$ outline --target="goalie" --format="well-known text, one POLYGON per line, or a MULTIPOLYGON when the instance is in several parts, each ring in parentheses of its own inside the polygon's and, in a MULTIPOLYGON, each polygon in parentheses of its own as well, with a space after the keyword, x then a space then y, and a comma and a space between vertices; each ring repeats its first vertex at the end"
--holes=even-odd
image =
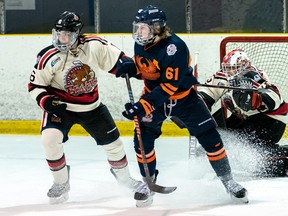
POLYGON ((266 159, 264 167, 257 171, 256 174, 262 176, 286 176, 288 167, 287 157, 288 155, 288 148, 277 144, 284 133, 287 121, 287 113, 288 105, 283 99, 277 87, 270 83, 269 79, 263 71, 252 65, 246 53, 241 49, 236 49, 229 52, 223 59, 221 66, 221 70, 217 72, 205 82, 207 84, 219 86, 223 85, 249 89, 253 88, 256 91, 230 90, 228 89, 200 87, 198 89, 199 93, 210 110, 215 103, 220 100, 224 106, 232 113, 223 123, 218 121, 218 125, 222 125, 228 129, 234 131, 243 137, 247 138, 252 147, 263 154, 266 159))

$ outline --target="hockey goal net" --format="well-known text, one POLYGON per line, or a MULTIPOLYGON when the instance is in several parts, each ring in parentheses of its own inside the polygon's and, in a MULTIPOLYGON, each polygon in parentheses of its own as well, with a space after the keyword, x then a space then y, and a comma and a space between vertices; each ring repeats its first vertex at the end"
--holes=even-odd
MULTIPOLYGON (((220 44, 220 63, 226 54, 233 49, 242 48, 247 54, 252 63, 267 74, 269 78, 271 83, 277 86, 282 96, 287 103, 288 101, 288 62, 288 36, 231 36, 223 39, 220 44)), ((286 130, 283 137, 287 142, 288 134, 288 129, 286 125, 286 130)))

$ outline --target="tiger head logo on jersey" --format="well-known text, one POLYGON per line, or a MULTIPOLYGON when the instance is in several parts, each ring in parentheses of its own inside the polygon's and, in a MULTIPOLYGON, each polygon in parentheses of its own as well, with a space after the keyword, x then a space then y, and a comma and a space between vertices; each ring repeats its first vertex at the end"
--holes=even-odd
POLYGON ((83 64, 83 63, 79 61, 75 61, 74 63, 73 61, 73 66, 69 69, 65 77, 65 88, 68 93, 75 96, 86 93, 92 92, 97 86, 97 80, 95 76, 95 72, 87 64, 83 64))
POLYGON ((135 59, 135 63, 136 61, 137 68, 140 72, 142 74, 142 78, 149 80, 155 80, 159 78, 160 77, 160 73, 159 71, 160 69, 158 65, 158 62, 155 60, 152 61, 143 57, 136 56, 135 59))

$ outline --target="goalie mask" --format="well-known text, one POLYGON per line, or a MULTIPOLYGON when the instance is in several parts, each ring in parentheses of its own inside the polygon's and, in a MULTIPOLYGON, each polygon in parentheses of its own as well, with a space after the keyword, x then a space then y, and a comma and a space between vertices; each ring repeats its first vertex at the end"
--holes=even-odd
POLYGON ((54 47, 61 51, 67 51, 71 49, 71 48, 76 42, 80 34, 83 24, 80 18, 75 12, 64 11, 55 22, 54 27, 52 30, 52 36, 53 38, 52 43, 54 47))
POLYGON ((225 55, 221 64, 221 68, 223 72, 227 74, 228 79, 234 78, 237 76, 242 74, 244 70, 248 68, 251 64, 251 63, 246 53, 241 49, 236 49, 229 52, 229 53, 225 55))
POLYGON ((155 37, 163 32, 166 25, 166 16, 164 12, 160 9, 154 6, 150 5, 143 9, 139 9, 137 14, 133 23, 133 33, 132 37, 139 45, 144 46, 148 44, 153 42, 155 39, 155 37))

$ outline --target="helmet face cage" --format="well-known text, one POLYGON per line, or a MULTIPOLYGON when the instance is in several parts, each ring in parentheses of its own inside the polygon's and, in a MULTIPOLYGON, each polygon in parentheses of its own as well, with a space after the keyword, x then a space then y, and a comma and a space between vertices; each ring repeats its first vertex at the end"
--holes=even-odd
POLYGON ((66 52, 66 51, 70 50, 77 40, 79 33, 79 32, 61 31, 56 31, 56 29, 52 29, 52 43, 56 49, 57 47, 57 49, 62 52, 66 52))
POLYGON ((244 70, 250 65, 250 61, 247 55, 244 51, 240 49, 230 51, 226 56, 225 55, 221 64, 221 68, 224 73, 226 73, 227 77, 229 78, 233 78, 237 76, 241 76, 244 70))
POLYGON ((80 18, 75 12, 64 11, 55 22, 54 27, 52 30, 52 43, 58 50, 63 51, 68 51, 74 45, 77 40, 83 26, 83 24, 80 18))
POLYGON ((133 38, 138 44, 143 46, 152 42, 156 36, 155 34, 154 36, 154 31, 153 27, 145 23, 140 22, 138 23, 133 22, 133 32, 132 36, 133 38))
POLYGON ((151 5, 149 5, 143 9, 139 9, 134 21, 132 24, 133 26, 133 32, 132 36, 133 38, 138 44, 143 46, 149 43, 153 42, 156 36, 157 35, 161 33, 166 25, 166 16, 164 12, 158 8, 151 5))

